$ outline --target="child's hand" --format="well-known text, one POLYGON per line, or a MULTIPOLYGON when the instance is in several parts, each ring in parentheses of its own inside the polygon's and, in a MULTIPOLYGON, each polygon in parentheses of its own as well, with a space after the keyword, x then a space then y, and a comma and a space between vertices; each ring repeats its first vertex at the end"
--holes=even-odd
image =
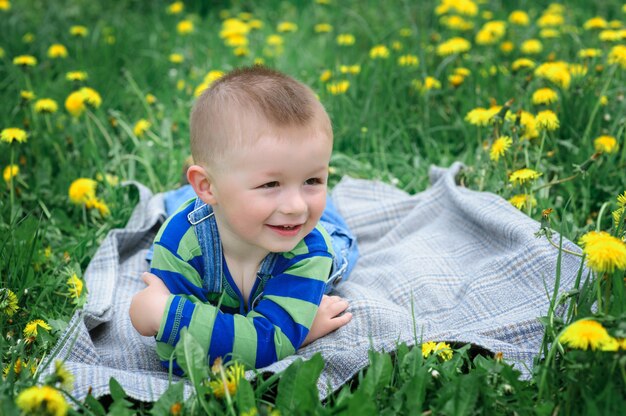
POLYGON ((324 295, 317 312, 310 330, 302 345, 305 346, 317 339, 324 336, 346 324, 352 319, 352 314, 349 312, 339 315, 347 309, 349 305, 347 301, 337 296, 330 296, 324 295))
POLYGON ((167 302, 170 292, 161 279, 151 273, 145 272, 142 276, 142 280, 149 286, 135 294, 131 302, 129 313, 132 325, 142 336, 153 336, 157 334, 160 326, 161 319, 166 307, 167 302))

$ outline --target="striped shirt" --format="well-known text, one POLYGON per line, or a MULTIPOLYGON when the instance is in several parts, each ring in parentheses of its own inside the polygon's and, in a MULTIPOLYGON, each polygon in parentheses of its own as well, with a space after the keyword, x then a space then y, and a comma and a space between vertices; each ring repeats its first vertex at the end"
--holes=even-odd
MULTIPOLYGON (((201 249, 194 228, 187 219, 187 215, 194 209, 194 199, 185 204, 163 224, 156 237, 154 255, 151 266, 151 272, 163 280, 171 293, 156 337, 158 354, 163 364, 167 369, 175 347, 180 338, 180 332, 184 327, 198 341, 206 353, 210 364, 219 356, 225 361, 235 357, 251 367, 261 368, 292 354, 299 348, 307 335, 318 309, 332 265, 333 252, 330 237, 320 224, 289 252, 279 253, 269 275, 257 278, 250 294, 250 307, 247 308, 240 292, 230 274, 224 258, 222 258, 222 293, 211 293, 202 286, 204 263, 201 249)), ((180 374, 180 369, 174 360, 173 370, 180 374)))

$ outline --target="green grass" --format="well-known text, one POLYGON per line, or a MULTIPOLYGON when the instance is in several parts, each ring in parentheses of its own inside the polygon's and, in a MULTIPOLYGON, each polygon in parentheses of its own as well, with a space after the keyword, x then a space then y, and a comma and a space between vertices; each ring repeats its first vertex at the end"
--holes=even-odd
MULTIPOLYGON (((551 3, 546 1, 481 1, 476 15, 463 17, 474 26, 465 32, 446 27, 436 12, 439 2, 332 1, 327 5, 311 1, 187 2, 182 14, 167 14, 167 2, 130 0, 107 2, 33 0, 28 2, 12 2, 10 10, 0 10, 0 129, 18 127, 29 133, 26 143, 0 143, 0 170, 14 163, 20 168, 17 176, 0 184, 0 360, 6 371, 0 387, 0 412, 17 415, 16 396, 37 382, 31 371, 45 358, 76 308, 84 302, 85 294, 72 299, 67 281, 74 273, 80 278, 108 230, 124 226, 138 198, 128 187, 117 186, 116 181, 138 180, 158 193, 178 185, 184 160, 188 155, 188 117, 196 89, 208 72, 254 64, 258 58, 312 86, 331 116, 335 134, 331 184, 345 175, 387 181, 413 194, 427 188, 429 165, 447 166, 457 159, 467 164, 462 183, 473 189, 492 192, 507 198, 525 192, 537 200, 520 208, 539 222, 545 209, 553 209, 549 226, 575 242, 590 230, 604 230, 621 239, 624 235, 623 217, 616 223, 610 214, 620 208, 616 197, 625 192, 626 57, 622 51, 621 64, 608 61, 614 46, 625 44, 626 10, 619 0, 600 2, 568 1, 561 13, 565 22, 555 27, 558 37, 546 37, 538 22, 551 3), (232 17, 247 11, 263 25, 247 34, 249 55, 238 57, 219 35, 226 12, 232 17), (512 70, 512 63, 525 56, 538 65, 557 60, 586 67, 585 75, 572 78, 567 89, 535 73, 533 69, 512 70), (535 114, 544 109, 553 110, 561 126, 527 141, 514 116, 520 109, 535 114), (513 9, 526 10, 531 20, 526 27, 508 24, 504 35, 492 44, 478 45, 475 36, 486 21, 507 20, 513 9), (97 179, 96 195, 110 210, 109 216, 70 201, 68 187, 77 178, 97 179), (86 85, 102 96, 102 104, 74 118, 63 106, 70 93, 86 85), (465 118, 476 107, 500 106, 512 99, 507 118, 493 120, 479 128, 465 118), (622 31, 621 40, 601 41, 601 29, 584 29, 585 22, 598 15, 622 31), (437 45, 458 35, 472 42, 470 51, 448 56, 437 55, 437 45), (512 145, 498 161, 490 159, 490 145, 501 134, 512 137, 512 145), (525 167, 541 172, 540 178, 519 186, 510 182, 510 173, 525 167), (547 105, 533 105, 532 92, 547 86, 558 93, 558 102, 547 105), (282 48, 266 45, 282 20, 297 24, 296 32, 282 33, 282 48), (595 153, 594 140, 601 135, 613 136, 618 146, 614 153, 595 153), (27 342, 23 330, 34 319, 42 319, 51 326, 27 342), (50 115, 35 112, 36 99, 53 98, 60 108, 50 115), (532 56, 519 50, 523 40, 540 38, 544 50, 532 56), (52 60, 46 55, 51 43, 64 44, 69 57, 52 60), (12 63, 17 55, 33 55, 39 63, 24 69, 12 63), (176 32, 177 22, 190 18, 196 29, 185 37, 176 32), (423 91, 415 86, 429 76, 439 80, 442 88, 423 91), (327 85, 346 80, 351 84, 344 94, 332 95, 327 85), (384 44, 389 50, 388 58, 370 59, 370 48, 384 44), (132 129, 140 118, 151 122, 150 130, 138 138, 132 129), (86 82, 66 81, 65 73, 78 70, 89 73, 86 82), (459 66, 470 72, 456 87, 448 80, 459 66), (347 47, 336 44, 339 33, 353 33, 356 43, 347 47), (416 55, 419 66, 399 66, 400 55, 416 55), (70 35, 71 25, 84 25, 89 31, 85 38, 70 35), (360 65, 359 74, 341 74, 341 65, 360 65), (579 51, 593 48, 602 51, 598 57, 581 58, 579 51), (8 290, 16 295, 18 310, 10 314, 8 290), (315 33, 317 23, 330 23, 331 33, 315 33), (183 54, 184 62, 175 64, 168 61, 171 53, 183 54), (29 102, 19 95, 26 89, 37 96, 29 102), (515 48, 507 54, 499 46, 509 40, 515 48), (329 81, 319 79, 325 69, 333 72, 329 81), (153 94, 157 100, 149 105, 145 94, 153 94), (103 178, 108 174, 117 178, 110 183, 103 178)), ((396 354, 371 353, 371 368, 321 404, 313 385, 320 370, 320 359, 297 363, 281 375, 252 385, 242 381, 233 398, 215 399, 206 385, 197 384, 195 397, 182 405, 181 412, 243 413, 256 408, 263 415, 278 407, 283 413, 492 414, 617 414, 625 404, 626 362, 623 345, 614 352, 576 350, 557 341, 558 334, 570 323, 586 316, 601 322, 615 339, 626 339, 624 269, 581 275, 579 286, 565 299, 553 298, 543 342, 531 380, 520 380, 517 371, 505 363, 457 345, 450 361, 399 345, 396 354), (562 318, 553 313, 558 302, 565 304, 569 312, 562 318)), ((116 386, 108 404, 89 399, 83 411, 99 414, 103 403, 115 414, 131 405, 116 386)), ((175 385, 153 409, 156 414, 166 414, 183 396, 175 385)), ((146 413, 150 405, 134 404, 135 412, 146 413)))

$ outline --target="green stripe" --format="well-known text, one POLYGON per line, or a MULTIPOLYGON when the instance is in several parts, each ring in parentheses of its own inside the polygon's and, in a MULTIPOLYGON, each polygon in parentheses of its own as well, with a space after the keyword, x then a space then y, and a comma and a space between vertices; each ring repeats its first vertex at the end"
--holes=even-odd
POLYGON ((180 240, 177 253, 183 260, 188 261, 197 256, 202 256, 201 248, 198 241, 195 231, 194 227, 190 227, 188 229, 180 240))
POLYGON ((286 270, 288 274, 320 281, 327 281, 332 265, 332 259, 329 257, 316 256, 310 258, 301 260, 290 267, 286 270))
POLYGON ((286 335, 277 327, 275 327, 274 340, 276 355, 277 359, 280 360, 286 357, 294 354, 296 350, 286 335))
POLYGON ((154 256, 151 266, 153 268, 161 270, 174 272, 182 274, 186 279, 196 286, 202 287, 202 281, 200 276, 190 263, 183 262, 167 249, 159 245, 155 245, 154 256))
POLYGON ((334 255, 334 252, 331 238, 327 231, 326 230, 322 225, 318 224, 315 228, 320 232, 324 239, 328 252, 334 255))
POLYGON ((194 312, 191 319, 188 330, 200 344, 207 355, 209 350, 215 319, 217 312, 217 308, 211 305, 200 303, 196 303, 194 312))
POLYGON ((247 319, 244 315, 234 314, 234 325, 235 341, 233 345, 233 357, 242 359, 245 363, 253 368, 255 368, 257 348, 257 333, 253 323, 252 319, 247 319))
POLYGON ((270 299, 286 311, 292 318, 297 323, 310 329, 311 326, 318 309, 318 305, 299 299, 273 295, 267 295, 264 299, 270 299))

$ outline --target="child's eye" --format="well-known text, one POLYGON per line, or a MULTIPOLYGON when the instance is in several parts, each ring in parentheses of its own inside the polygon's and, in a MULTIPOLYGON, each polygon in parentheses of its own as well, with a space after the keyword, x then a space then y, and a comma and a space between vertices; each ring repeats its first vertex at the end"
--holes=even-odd
POLYGON ((262 188, 273 188, 279 186, 279 185, 278 181, 273 181, 264 184, 259 187, 262 188))
POLYGON ((324 183, 324 181, 320 178, 310 178, 305 181, 306 186, 307 185, 319 185, 324 183))

